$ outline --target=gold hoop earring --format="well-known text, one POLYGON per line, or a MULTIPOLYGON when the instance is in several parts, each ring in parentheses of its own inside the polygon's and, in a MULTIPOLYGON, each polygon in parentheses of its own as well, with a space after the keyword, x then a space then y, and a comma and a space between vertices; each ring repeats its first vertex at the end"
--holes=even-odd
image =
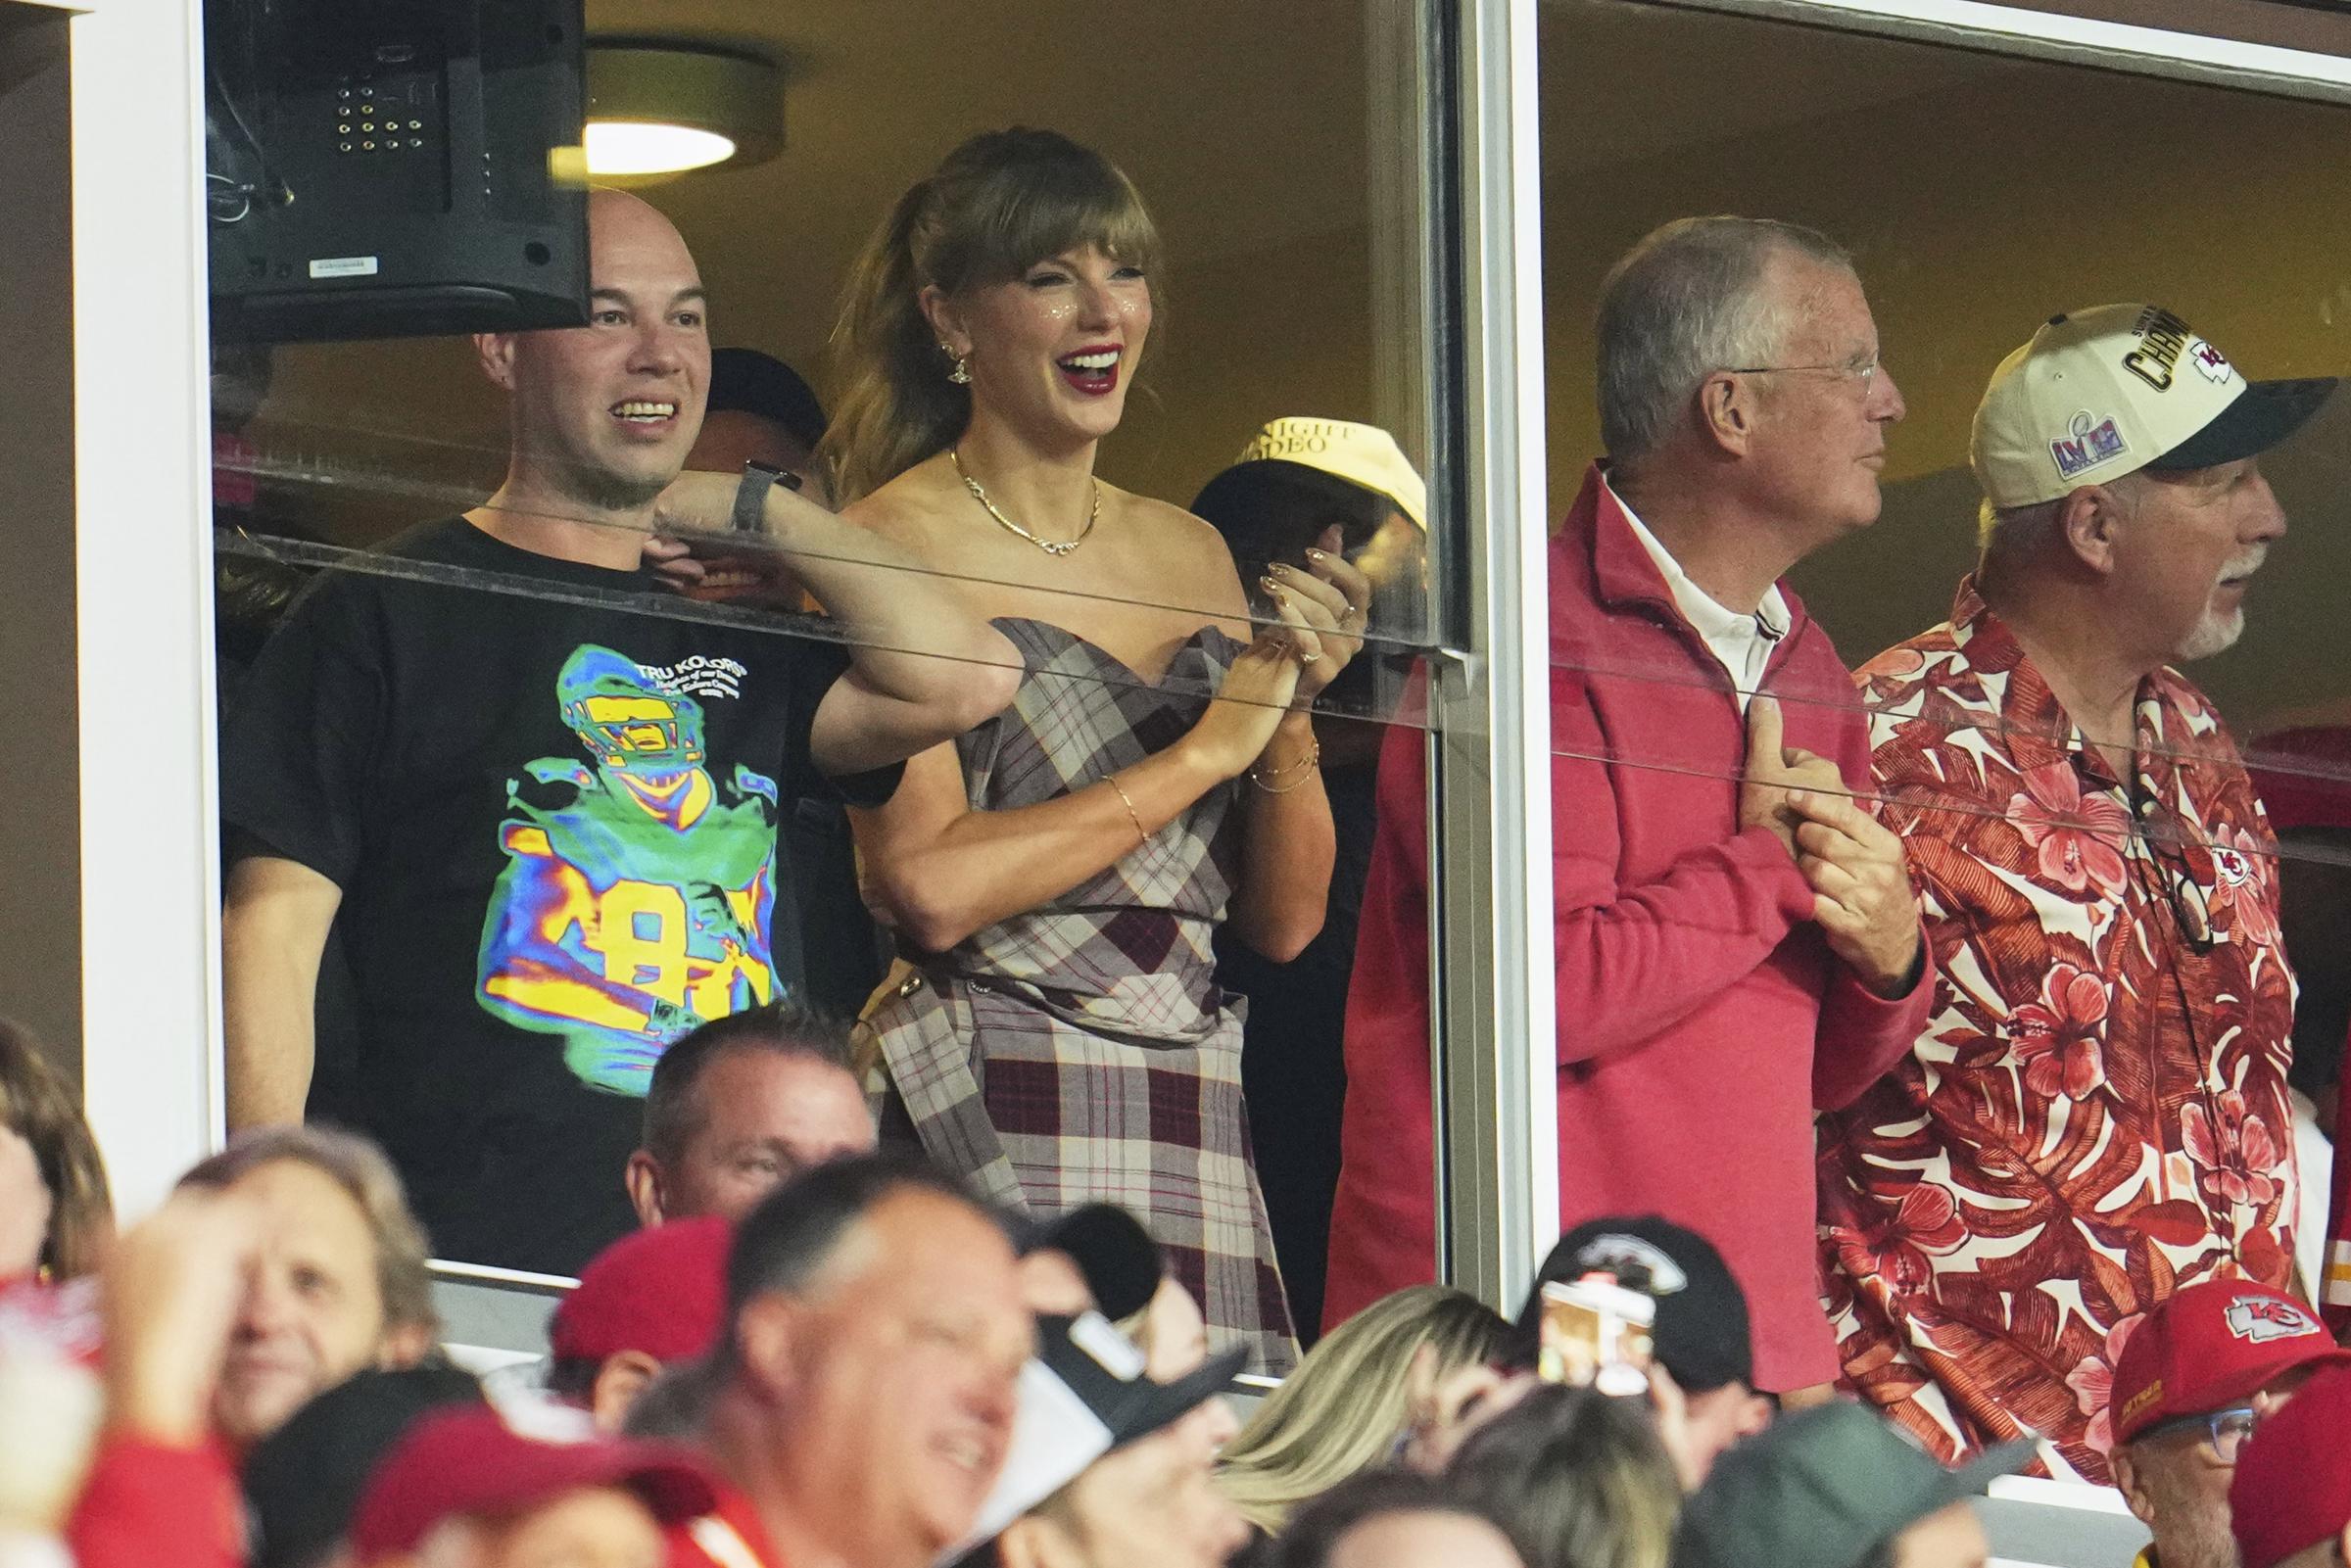
POLYGON ((956 354, 951 347, 942 342, 939 346, 942 352, 953 361, 946 377, 954 385, 967 386, 971 384, 972 379, 968 366, 968 356, 956 354))

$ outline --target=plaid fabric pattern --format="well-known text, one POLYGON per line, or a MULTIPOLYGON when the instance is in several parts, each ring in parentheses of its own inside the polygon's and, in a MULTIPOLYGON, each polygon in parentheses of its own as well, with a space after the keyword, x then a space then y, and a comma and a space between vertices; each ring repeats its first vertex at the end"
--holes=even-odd
MULTIPOLYGON (((1237 783, 1214 789, 1128 856, 1052 902, 979 932, 945 955, 906 955, 918 974, 868 1017, 889 1088, 933 1160, 968 1178, 987 1199, 1018 1211, 1049 1214, 1102 1200, 1136 1212, 1166 1251, 1176 1277, 1202 1303, 1212 1346, 1247 1345, 1255 1369, 1279 1375, 1295 1363, 1296 1350, 1249 1145, 1241 1085, 1241 1003, 1216 986, 1212 941, 1231 891, 1238 846, 1237 783)), ((1000 811, 1061 798, 1167 747, 1194 724, 1242 645, 1214 626, 1195 634, 1157 684, 1145 682, 1100 647, 1044 622, 1006 618, 993 624, 1021 649, 1028 672, 1013 706, 958 742, 972 807, 1000 811)))

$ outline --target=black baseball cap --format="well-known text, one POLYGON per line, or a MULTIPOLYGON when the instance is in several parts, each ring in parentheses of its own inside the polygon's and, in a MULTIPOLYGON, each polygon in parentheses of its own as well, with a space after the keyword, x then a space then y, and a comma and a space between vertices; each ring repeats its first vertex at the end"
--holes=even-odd
POLYGON ((1023 1255, 1046 1250, 1061 1252, 1075 1261, 1100 1313, 1115 1321, 1124 1321, 1149 1305, 1165 1274, 1165 1258, 1159 1245, 1135 1216, 1117 1205, 1096 1202, 1050 1217, 1015 1224, 1015 1247, 1023 1255))
POLYGON ((756 349, 723 347, 712 352, 706 412, 741 410, 774 421, 804 446, 813 449, 826 433, 828 421, 820 401, 805 379, 785 362, 756 349))
POLYGON ((444 1406, 484 1402, 483 1390, 474 1376, 448 1364, 431 1364, 396 1370, 365 1369, 312 1399, 248 1454, 241 1475, 251 1528, 253 1568, 309 1568, 323 1561, 348 1532, 369 1477, 378 1463, 421 1417, 444 1406))
POLYGON ((1248 1349, 1238 1346, 1209 1357, 1192 1372, 1163 1384, 1148 1378, 1144 1354, 1099 1312, 1076 1316, 1038 1315, 1036 1355, 1023 1370, 1014 1433, 1002 1471, 959 1551, 987 1541, 1115 1449, 1162 1431, 1223 1392, 1247 1361, 1248 1349))
POLYGON ((1672 1568, 1750 1568, 1758 1564, 1802 1564, 1804 1568, 1855 1568, 1903 1531, 1953 1503, 1982 1494, 1994 1477, 2015 1473, 2032 1460, 2031 1442, 2005 1444, 1953 1471, 1939 1463, 1871 1409, 1850 1402, 1839 1402, 1784 1417, 1763 1432, 1735 1446, 1717 1459, 1705 1482, 1685 1503, 1671 1558, 1672 1568))
POLYGON ((1654 1214, 1594 1219, 1565 1233, 1542 1263, 1515 1325, 1511 1358, 1517 1364, 1533 1366, 1539 1346, 1543 1285, 1572 1281, 1597 1271, 1612 1275, 1617 1284, 1653 1297, 1657 1304, 1652 1333, 1655 1358, 1686 1392, 1704 1393, 1736 1382, 1752 1384, 1752 1355, 1749 1309, 1744 1291, 1717 1250, 1699 1233, 1654 1214))

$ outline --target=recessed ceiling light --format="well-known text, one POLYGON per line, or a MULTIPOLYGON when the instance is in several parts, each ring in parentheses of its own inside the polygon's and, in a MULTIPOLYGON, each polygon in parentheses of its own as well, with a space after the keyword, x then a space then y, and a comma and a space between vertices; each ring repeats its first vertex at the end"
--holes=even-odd
POLYGON ((688 125, 638 121, 591 120, 586 127, 585 142, 588 173, 594 177, 638 176, 706 167, 733 158, 737 149, 733 140, 719 133, 688 125))
POLYGON ((757 58, 664 40, 609 38, 589 40, 587 68, 589 96, 585 141, 586 169, 591 178, 642 178, 720 166, 742 166, 773 157, 783 146, 781 77, 773 65, 757 58))

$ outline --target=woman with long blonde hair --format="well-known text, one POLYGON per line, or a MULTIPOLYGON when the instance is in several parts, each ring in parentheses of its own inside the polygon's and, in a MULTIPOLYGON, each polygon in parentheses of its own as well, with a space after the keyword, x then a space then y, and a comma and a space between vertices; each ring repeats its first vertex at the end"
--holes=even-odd
POLYGON ((1511 1326, 1482 1303, 1463 1292, 1434 1284, 1403 1289, 1372 1304, 1323 1337, 1220 1455, 1219 1485, 1253 1525, 1269 1534, 1279 1534, 1291 1511, 1348 1479, 1389 1459, 1406 1425, 1414 1359, 1425 1348, 1430 1358, 1421 1375, 1431 1380, 1501 1355, 1511 1340, 1511 1326))
POLYGON ((1333 832, 1306 705, 1358 650, 1370 589, 1332 546, 1270 567, 1264 585, 1277 616, 1255 628, 1229 555, 1216 530, 1177 507, 1120 490, 1095 476, 1097 445, 1116 430, 1154 323, 1158 235, 1132 185, 1108 160, 1050 131, 1016 129, 972 138, 899 201, 855 266, 837 339, 848 381, 825 448, 849 516, 958 580, 971 600, 1022 653, 1024 677, 1013 706, 956 742, 913 759, 888 806, 853 814, 869 901, 894 931, 903 964, 865 1022, 880 1059, 886 1131, 909 1135, 992 1201, 1047 1214, 1105 1200, 1137 1212, 1206 1314, 1213 1343, 1249 1345, 1260 1370, 1285 1371, 1295 1351, 1242 1117, 1239 1016, 1215 983, 1212 942, 1221 923, 1272 958, 1292 956, 1319 929, 1333 857, 1333 832))

